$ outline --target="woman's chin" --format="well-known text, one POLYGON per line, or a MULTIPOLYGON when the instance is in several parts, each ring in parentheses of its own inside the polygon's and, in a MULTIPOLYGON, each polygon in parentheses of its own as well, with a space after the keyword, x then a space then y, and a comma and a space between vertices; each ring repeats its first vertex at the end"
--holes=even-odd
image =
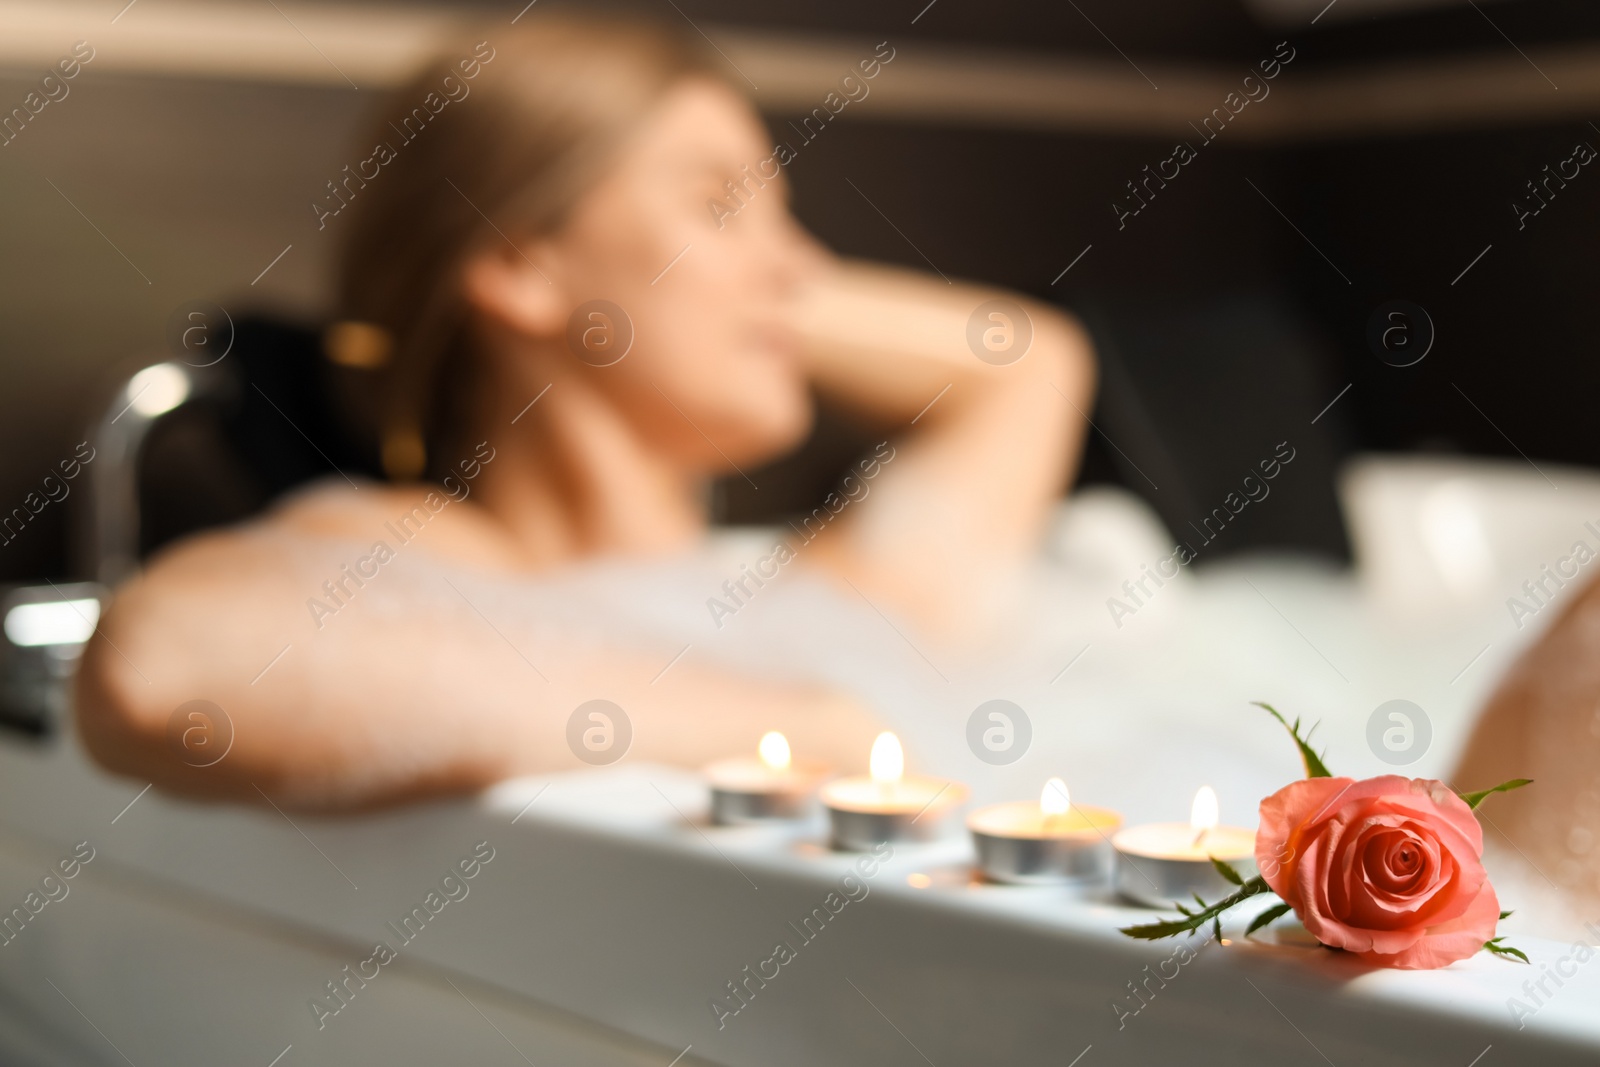
POLYGON ((723 453, 743 468, 773 460, 791 451, 804 441, 813 424, 814 412, 809 397, 802 389, 791 396, 780 397, 769 392, 767 401, 758 408, 746 404, 733 418, 725 420, 723 436, 711 433, 723 453))

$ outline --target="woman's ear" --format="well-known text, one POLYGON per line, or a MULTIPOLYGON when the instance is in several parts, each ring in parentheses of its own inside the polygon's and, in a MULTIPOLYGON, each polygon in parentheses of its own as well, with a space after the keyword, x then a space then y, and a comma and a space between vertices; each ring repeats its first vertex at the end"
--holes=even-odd
POLYGON ((533 337, 558 336, 565 328, 570 305, 563 287, 552 281, 551 274, 558 274, 543 242, 529 244, 525 252, 508 241, 486 247, 472 254, 465 263, 462 274, 462 293, 468 304, 478 312, 514 332, 533 337))

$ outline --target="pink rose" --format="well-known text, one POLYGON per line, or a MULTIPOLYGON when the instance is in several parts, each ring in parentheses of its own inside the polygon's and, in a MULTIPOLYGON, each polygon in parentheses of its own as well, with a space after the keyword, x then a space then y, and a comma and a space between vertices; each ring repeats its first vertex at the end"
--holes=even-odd
POLYGON ((1413 969, 1439 968, 1477 953, 1494 934, 1501 908, 1481 862, 1482 832, 1476 817, 1466 803, 1442 782, 1389 775, 1365 780, 1323 777, 1299 780, 1262 801, 1255 856, 1262 876, 1320 942, 1385 966, 1413 969))

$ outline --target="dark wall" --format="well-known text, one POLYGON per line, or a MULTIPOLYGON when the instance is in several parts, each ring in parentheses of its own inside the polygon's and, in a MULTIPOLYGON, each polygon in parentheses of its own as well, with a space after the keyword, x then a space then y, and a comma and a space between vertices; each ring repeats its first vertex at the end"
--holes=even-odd
MULTIPOLYGON (((1340 556, 1347 551, 1333 499, 1338 463, 1357 450, 1428 451, 1600 466, 1600 437, 1591 432, 1600 365, 1591 355, 1600 223, 1600 165, 1582 166, 1576 178, 1543 181, 1583 144, 1600 151, 1600 125, 1581 122, 1520 124, 1252 146, 1220 138, 1120 231, 1110 203, 1171 145, 1152 139, 1019 134, 858 123, 793 168, 801 216, 840 249, 921 266, 925 261, 842 180, 852 176, 939 268, 1059 300, 1095 323, 1107 371, 1081 480, 1118 482, 1146 497, 1178 533, 1230 486, 1253 451, 1284 438, 1307 443, 1311 462, 1279 504, 1247 513, 1212 557, 1245 548, 1294 547, 1340 556), (1414 348, 1431 344, 1425 359, 1406 367, 1399 351, 1381 357, 1368 333, 1375 318, 1400 327, 1414 348), (1088 244, 1094 246, 1058 285, 1049 281, 1088 244), (1382 314, 1397 300, 1422 308, 1394 320, 1382 314)), ((1089 53, 1096 39, 1076 32, 1089 17, 1135 55, 1173 55, 1187 31, 1195 58, 1249 57, 1269 41, 1289 36, 1300 52, 1292 76, 1457 55, 1491 56, 1600 39, 1600 6, 1566 0, 1523 0, 1448 7, 1271 32, 1207 9, 1192 26, 1183 14, 1141 19, 1127 8, 1084 3, 1030 38, 1089 53)), ((801 495, 826 490, 826 479, 813 475, 801 495)), ((1527 77, 1537 85, 1544 76, 1529 59, 1527 77)))
POLYGON ((1300 287, 1329 331, 1342 339, 1343 373, 1355 385, 1346 400, 1364 447, 1399 450, 1424 449, 1600 465, 1600 438, 1593 432, 1595 403, 1600 394, 1600 361, 1594 357, 1596 289, 1600 282, 1600 158, 1586 167, 1535 216, 1519 222, 1512 202, 1534 203, 1524 184, 1570 157, 1579 141, 1600 150, 1600 133, 1586 123, 1332 144, 1298 149, 1286 160, 1293 196, 1309 236, 1352 276, 1354 286, 1319 285, 1314 264, 1297 273, 1300 287), (1362 340, 1372 309, 1399 297, 1426 309, 1437 336, 1428 358, 1411 367, 1391 367, 1374 357, 1362 340))

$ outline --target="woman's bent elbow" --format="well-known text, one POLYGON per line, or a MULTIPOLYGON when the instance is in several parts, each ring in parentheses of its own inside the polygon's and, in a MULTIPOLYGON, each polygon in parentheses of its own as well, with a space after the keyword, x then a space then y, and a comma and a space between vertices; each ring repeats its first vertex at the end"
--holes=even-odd
POLYGON ((80 739, 91 756, 106 769, 118 774, 143 775, 150 769, 153 753, 159 751, 165 732, 162 724, 156 723, 148 702, 134 687, 141 684, 130 664, 120 661, 106 636, 97 630, 87 645, 76 678, 73 699, 74 718, 80 739))

